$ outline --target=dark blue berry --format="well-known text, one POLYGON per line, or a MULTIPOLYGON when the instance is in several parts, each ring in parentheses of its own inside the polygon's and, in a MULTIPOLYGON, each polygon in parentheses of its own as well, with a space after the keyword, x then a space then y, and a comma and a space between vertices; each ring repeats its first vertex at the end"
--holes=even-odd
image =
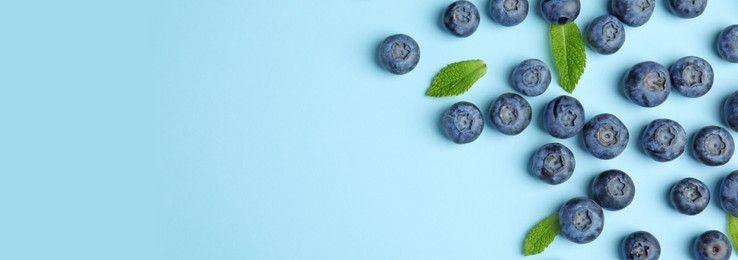
POLYGON ((725 121, 731 129, 738 132, 738 91, 737 91, 729 95, 724 104, 723 115, 725 121))
POLYGON ((447 31, 456 36, 463 37, 467 37, 473 34, 476 30, 480 21, 479 12, 476 6, 472 3, 468 1, 456 1, 449 5, 443 15, 443 23, 447 31))
POLYGON ((578 16, 580 12, 581 6, 579 0, 541 0, 540 8, 543 18, 551 24, 558 25, 564 25, 574 21, 578 16))
POLYGON ((568 96, 559 96, 547 104, 544 113, 544 129, 552 136, 558 138, 569 138, 574 136, 580 132, 583 128, 585 123, 585 112, 580 102, 575 98, 568 96))
POLYGON ((513 87, 521 93, 527 96, 537 96, 545 92, 551 81, 551 74, 548 66, 543 61, 536 59, 529 59, 520 63, 514 70, 512 74, 513 87))
POLYGON ((611 0, 611 10, 614 16, 615 16, 624 23, 632 27, 638 27, 644 25, 650 18, 655 8, 655 0, 611 0))
POLYGON ((659 242, 651 233, 644 231, 637 231, 627 236, 623 241, 621 245, 623 259, 630 260, 658 260, 660 256, 661 250, 659 242))
POLYGON ((667 0, 669 8, 672 13, 677 16, 683 18, 693 18, 698 16, 702 14, 706 7, 708 0, 667 0))
POLYGON ((585 149, 597 158, 604 159, 611 159, 617 157, 626 147, 629 140, 629 132, 626 126, 615 116, 611 114, 605 113, 596 116, 586 123, 583 130, 583 136, 585 149))
POLYGON ((648 124, 642 135, 642 146, 647 154, 653 159, 660 162, 665 162, 673 160, 680 156, 685 150, 687 140, 685 131, 682 126, 673 120, 665 119, 657 119, 648 124))
POLYGON ((612 15, 604 15, 596 18, 588 25, 586 32, 586 37, 589 44, 592 49, 601 54, 612 54, 618 51, 623 46, 625 39, 625 31, 622 22, 612 15))
POLYGON ((708 187, 702 182, 693 178, 685 178, 675 184, 672 188, 670 194, 670 198, 673 206, 681 213, 688 215, 696 215, 703 211, 709 203, 710 199, 710 193, 708 187))
POLYGON ((532 174, 541 180, 549 184, 555 185, 560 184, 568 180, 572 175, 576 165, 576 162, 573 153, 565 145, 558 143, 550 143, 542 146, 533 155, 531 163, 531 170, 532 174))
POLYGON ((716 44, 719 55, 724 59, 730 62, 738 63, 738 25, 732 25, 722 30, 718 36, 716 44))
POLYGON ((414 69, 418 63, 420 58, 420 50, 416 41, 408 35, 400 34, 396 34, 388 37, 384 40, 380 46, 379 51, 380 62, 383 67, 392 73, 399 75, 404 74, 414 69))
POLYGON ((700 161, 709 166, 718 166, 727 163, 731 158, 734 152, 734 140, 727 130, 718 126, 709 126, 700 130, 695 136, 693 144, 693 150, 696 158, 700 161))
POLYGON ((527 16, 529 7, 528 0, 489 0, 489 11, 491 16, 493 20, 504 26, 508 26, 508 27, 516 25, 524 21, 527 16))
POLYGON ((625 208, 633 201, 635 194, 635 186, 631 178, 625 173, 619 170, 608 170, 595 177, 591 186, 592 198, 603 208, 611 210, 619 210, 625 208))
POLYGON ((565 237, 573 242, 581 244, 588 243, 596 239, 602 231, 604 224, 604 217, 602 208, 593 200, 586 198, 579 197, 570 200, 563 205, 559 211, 559 221, 561 228, 560 233, 565 237))
POLYGON ((670 68, 669 72, 670 72, 672 87, 677 92, 686 97, 699 97, 704 95, 711 89, 714 79, 714 74, 712 66, 705 60, 701 58, 693 56, 687 56, 676 61, 670 68))
POLYGON ((532 109, 528 102, 522 97, 513 93, 506 93, 497 98, 495 102, 491 106, 489 112, 489 116, 494 126, 502 133, 508 135, 516 135, 522 132, 530 124, 532 115, 532 109))
POLYGON ((693 250, 695 259, 700 260, 728 260, 730 257, 732 252, 732 248, 728 237, 720 231, 712 230, 703 233, 697 237, 693 245, 693 250))
POLYGON ((733 171, 723 179, 721 183, 719 192, 720 196, 720 200, 721 206, 725 211, 733 216, 738 217, 738 171, 733 171))
POLYGON ((477 139, 483 130, 484 124, 484 120, 481 112, 478 107, 471 103, 462 101, 451 106, 445 113, 442 120, 442 125, 445 132, 451 140, 458 144, 462 144, 471 142, 477 139))
POLYGON ((627 98, 639 106, 648 107, 655 107, 665 102, 671 90, 671 82, 668 70, 662 65, 658 63, 650 61, 635 64, 624 76, 622 84, 627 98))

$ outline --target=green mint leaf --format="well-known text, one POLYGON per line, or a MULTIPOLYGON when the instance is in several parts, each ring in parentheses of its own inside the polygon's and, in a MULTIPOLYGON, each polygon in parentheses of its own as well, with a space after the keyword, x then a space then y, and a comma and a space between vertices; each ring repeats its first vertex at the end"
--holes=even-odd
POLYGON ((727 214, 728 230, 729 235, 733 243, 733 247, 734 249, 738 248, 738 218, 735 217, 730 214, 727 214))
POLYGON ((562 88, 569 93, 573 92, 583 73, 586 66, 586 60, 585 45, 579 29, 576 23, 572 22, 565 25, 550 25, 550 33, 554 56, 559 78, 559 83, 562 88))
POLYGON ((480 78, 486 74, 487 70, 486 64, 481 60, 468 60, 450 64, 443 68, 433 79, 430 88, 426 91, 426 96, 439 97, 456 96, 464 93, 480 78))
POLYGON ((525 239, 524 246, 524 256, 536 255, 542 253, 554 240, 560 229, 560 226, 558 218, 558 212, 555 212, 535 225, 528 233, 525 239))

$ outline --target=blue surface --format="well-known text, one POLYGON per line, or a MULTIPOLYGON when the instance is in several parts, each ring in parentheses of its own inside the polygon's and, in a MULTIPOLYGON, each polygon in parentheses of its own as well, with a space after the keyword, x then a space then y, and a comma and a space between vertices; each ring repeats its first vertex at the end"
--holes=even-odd
MULTIPOLYGON (((517 27, 497 26, 484 10, 479 28, 470 38, 457 38, 442 30, 439 17, 449 1, 336 1, 88 1, 8 1, 0 9, 0 105, 0 259, 520 259, 524 234, 537 222, 574 196, 586 196, 591 179, 601 171, 615 168, 628 172, 636 184, 636 197, 628 208, 615 212, 606 211, 604 232, 595 242, 580 246, 560 237, 542 254, 531 259, 616 259, 620 241, 632 231, 648 230, 662 242, 662 259, 690 259, 690 243, 702 232, 714 228, 725 232, 725 215, 714 198, 708 208, 697 216, 681 215, 668 204, 668 191, 675 182, 690 175, 704 181, 714 192, 721 178, 737 168, 738 158, 719 168, 698 164, 690 150, 673 162, 659 163, 648 158, 632 137, 624 153, 610 161, 596 159, 584 151, 580 136, 562 141, 551 137, 542 130, 540 112, 548 101, 565 93, 555 81, 544 95, 527 99, 534 108, 533 122, 521 135, 509 137, 488 126, 474 144, 456 145, 444 136, 438 124, 444 109, 459 100, 471 101, 485 110, 499 94, 514 91, 508 80, 513 69, 523 59, 538 58, 554 68, 546 25, 532 0, 529 17, 517 27), (487 62, 488 74, 463 96, 437 99, 423 96, 433 76, 447 63, 479 57, 487 62), (538 146, 559 140, 574 151, 578 165, 571 179, 557 187, 545 184, 528 173, 528 160, 538 146), (376 59, 379 42, 394 32, 414 36, 423 54, 416 69, 400 77, 382 70, 376 59)), ((683 125, 689 137, 706 125, 724 125, 719 116, 723 100, 738 88, 738 65, 721 60, 713 47, 718 31, 737 22, 738 1, 711 1, 703 15, 686 21, 671 14, 663 1, 659 1, 650 22, 638 28, 626 27, 626 42, 618 53, 604 57, 587 48, 588 66, 574 94, 583 104, 589 118, 605 111, 619 116, 636 138, 653 118, 670 118, 683 125), (655 108, 641 108, 625 99, 618 83, 628 67, 648 59, 667 65, 688 54, 707 59, 715 69, 715 85, 707 95, 693 100, 672 93, 664 104, 655 108)), ((607 1, 584 1, 578 21, 581 30, 588 22, 607 11, 607 1)), ((472 1, 486 11, 486 1, 472 1)))

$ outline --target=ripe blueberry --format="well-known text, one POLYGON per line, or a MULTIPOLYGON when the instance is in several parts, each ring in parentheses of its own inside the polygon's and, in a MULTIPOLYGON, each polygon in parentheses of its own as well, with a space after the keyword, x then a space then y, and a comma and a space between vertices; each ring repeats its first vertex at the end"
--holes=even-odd
POLYGON ((588 25, 586 32, 586 37, 589 44, 592 49, 601 54, 612 54, 618 51, 623 46, 625 39, 625 31, 622 22, 612 15, 604 15, 596 18, 588 25))
POLYGON ((388 37, 381 43, 379 50, 379 56, 381 65, 393 74, 402 75, 414 69, 418 63, 420 58, 420 50, 416 41, 408 35, 400 34, 396 34, 388 37))
POLYGON ((477 139, 483 130, 484 124, 483 116, 478 107, 471 103, 462 101, 454 104, 444 114, 442 121, 443 128, 447 136, 453 141, 458 144, 462 144, 471 142, 477 139))
POLYGON ((559 223, 561 227, 560 233, 565 237, 573 242, 581 244, 588 243, 596 239, 602 231, 604 223, 604 217, 602 208, 593 200, 586 198, 578 197, 570 200, 563 205, 559 211, 559 223))
POLYGON ((551 81, 551 74, 549 68, 543 61, 536 59, 529 59, 520 63, 514 70, 512 74, 513 87, 521 93, 527 96, 537 96, 545 92, 551 81))
POLYGON ((669 8, 672 13, 677 16, 683 18, 693 18, 698 16, 702 14, 705 9, 707 4, 707 0, 667 0, 669 8))
POLYGON ((686 133, 682 126, 673 120, 665 119, 657 119, 648 124, 643 133, 641 138, 643 150, 653 159, 660 162, 664 162, 673 160, 678 157, 684 152, 686 145, 686 133))
POLYGON ((675 184, 672 188, 670 194, 671 203, 679 212, 688 215, 696 215, 703 211, 709 203, 710 197, 710 192, 707 186, 702 182, 693 178, 685 178, 675 184))
POLYGON ((462 0, 454 2, 448 6, 443 15, 443 23, 446 30, 456 36, 463 37, 467 37, 473 34, 476 30, 480 21, 479 12, 476 6, 472 2, 462 0))
POLYGON ((731 129, 738 132, 738 91, 737 91, 728 96, 724 104, 723 115, 725 121, 731 129))
POLYGON ((671 90, 671 82, 668 70, 663 65, 650 61, 635 64, 626 74, 623 79, 622 84, 627 98, 639 106, 648 107, 655 107, 665 102, 671 90))
POLYGON ((651 233, 644 231, 637 231, 627 236, 623 241, 621 245, 622 257, 627 260, 655 260, 659 259, 661 250, 659 242, 651 233))
POLYGON ((720 196, 720 202, 721 206, 725 211, 733 216, 738 217, 738 171, 733 171, 723 179, 721 183, 719 192, 720 196))
POLYGON ((714 74, 712 66, 705 60, 701 58, 693 56, 687 56, 676 61, 670 68, 669 73, 670 73, 672 86, 677 92, 686 97, 699 97, 704 95, 711 89, 714 79, 714 74))
POLYGON ((580 102, 575 98, 568 96, 559 96, 547 104, 544 113, 544 128, 551 136, 558 138, 569 138, 574 136, 580 132, 583 129, 585 120, 585 112, 580 102))
POLYGON ((716 44, 719 55, 724 59, 731 62, 738 63, 738 25, 732 25, 722 30, 718 36, 716 44))
POLYGON ((650 18, 655 8, 655 0, 611 0, 611 10, 614 15, 624 23, 632 27, 638 27, 644 25, 650 18))
POLYGON ((605 113, 596 116, 586 123, 583 130, 584 145, 587 151, 597 158, 602 159, 611 159, 617 157, 626 147, 629 140, 629 132, 626 126, 615 116, 611 114, 605 113))
POLYGON ((532 109, 528 102, 522 96, 512 93, 506 93, 497 98, 495 102, 491 106, 489 110, 489 116, 494 126, 502 133, 508 135, 516 135, 522 132, 530 124, 532 115, 532 109))
POLYGON ((727 130, 718 126, 707 126, 709 127, 702 128, 695 136, 693 143, 693 149, 695 157, 700 161, 709 166, 718 166, 727 163, 731 158, 734 152, 734 140, 727 130))
POLYGON ((694 255, 697 260, 726 260, 730 258, 732 252, 732 248, 726 235, 719 231, 713 230, 702 233, 699 237, 697 237, 693 245, 693 249, 694 255))
POLYGON ((634 198, 635 194, 635 186, 631 178, 625 173, 619 170, 610 170, 603 172, 594 178, 591 188, 592 194, 592 198, 603 208, 611 210, 619 210, 628 206, 634 198))
POLYGON ((492 18, 494 20, 500 24, 508 27, 516 25, 524 21, 527 16, 529 7, 528 0, 489 0, 489 11, 492 18))
POLYGON ((531 168, 532 174, 541 180, 549 184, 555 185, 560 184, 568 180, 572 175, 576 165, 576 162, 573 153, 565 145, 558 143, 550 143, 544 145, 537 150, 534 154, 531 161, 531 168))
POLYGON ((541 0, 540 8, 543 18, 551 24, 558 25, 564 25, 569 23, 575 20, 578 16, 580 12, 581 6, 579 0, 541 0))

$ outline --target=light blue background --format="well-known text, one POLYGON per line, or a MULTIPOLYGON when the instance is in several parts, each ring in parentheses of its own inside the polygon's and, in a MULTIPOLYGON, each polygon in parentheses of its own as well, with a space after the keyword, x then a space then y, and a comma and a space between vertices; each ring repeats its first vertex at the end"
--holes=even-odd
MULTIPOLYGON (((690 244, 699 233, 711 229, 725 230, 725 216, 715 199, 699 216, 683 216, 669 206, 666 195, 672 184, 687 176, 699 178, 715 190, 721 178, 737 168, 738 158, 719 168, 699 164, 689 151, 673 162, 659 163, 647 158, 638 146, 638 137, 647 123, 656 118, 671 118, 682 124, 690 136, 703 126, 724 125, 719 114, 724 98, 738 89, 738 66, 719 59, 712 46, 719 30, 737 22, 738 2, 712 0, 702 16, 689 20, 674 17, 660 0, 650 22, 640 28, 628 28, 625 46, 615 55, 603 56, 587 49, 588 66, 574 94, 584 105, 588 118, 605 111, 617 115, 632 131, 627 151, 611 161, 597 160, 583 150, 580 137, 564 140, 553 139, 542 130, 539 113, 548 100, 566 93, 554 82, 544 95, 527 99, 534 108, 534 122, 520 136, 505 136, 488 125, 476 142, 459 146, 444 138, 438 123, 445 108, 460 100, 472 101, 485 110, 499 94, 513 91, 508 81, 512 68, 523 59, 538 58, 553 66, 546 24, 537 11, 538 0, 532 0, 529 16, 520 26, 508 28, 495 24, 486 13, 487 1, 473 1, 482 11, 481 27, 470 38, 454 38, 439 26, 440 13, 451 1, 167 1, 3 1, 0 14, 0 259, 522 259, 522 242, 528 229, 571 197, 588 195, 588 186, 595 174, 613 167, 628 172, 637 184, 637 197, 627 209, 605 213, 605 230, 595 242, 580 246, 560 237, 542 254, 529 259, 616 259, 621 238, 636 230, 648 230, 660 240, 664 259, 690 259, 690 244), (695 100, 672 94, 664 105, 643 109, 624 99, 617 82, 633 64, 650 59, 668 65, 685 55, 701 56, 713 64, 716 76, 712 92, 695 100), (437 99, 423 96, 433 76, 447 63, 474 58, 485 59, 490 71, 463 96, 437 99), (578 164, 571 180, 553 187, 531 177, 527 169, 531 153, 546 142, 560 141, 573 150, 578 164), (411 73, 396 77, 376 65, 377 46, 387 35, 405 32, 418 40, 422 51, 421 63, 411 73)), ((607 1, 584 1, 578 23, 581 29, 595 17, 607 13, 607 1)))

